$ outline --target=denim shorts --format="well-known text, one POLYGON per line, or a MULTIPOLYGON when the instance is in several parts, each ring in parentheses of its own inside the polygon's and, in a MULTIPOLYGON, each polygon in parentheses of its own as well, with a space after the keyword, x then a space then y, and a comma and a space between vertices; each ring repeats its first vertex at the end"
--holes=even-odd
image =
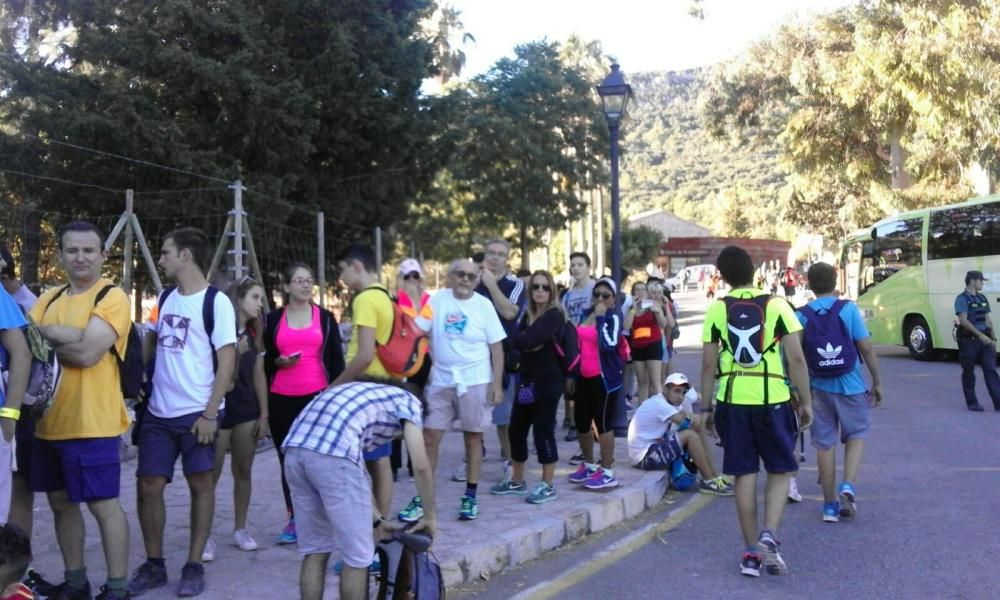
POLYGON ((215 457, 214 442, 209 444, 199 444, 191 429, 203 412, 199 412, 172 418, 161 418, 147 411, 142 425, 138 442, 138 464, 136 477, 153 476, 162 476, 171 482, 174 472, 174 467, 179 454, 182 458, 183 472, 185 476, 213 470, 215 457))
POLYGON ((506 426, 510 424, 514 399, 520 380, 520 373, 509 373, 506 379, 507 385, 503 390, 503 399, 501 403, 492 407, 492 424, 499 426, 506 426))
POLYGON ((790 473, 798 470, 798 462, 794 451, 797 432, 796 417, 788 401, 765 405, 743 405, 720 402, 716 404, 715 425, 724 449, 723 472, 728 475, 739 476, 758 472, 761 460, 767 473, 790 473))
POLYGON ((69 502, 79 503, 116 498, 120 495, 120 477, 121 471, 119 450, 121 437, 107 437, 51 441, 36 438, 33 443, 29 476, 29 486, 33 492, 49 492, 66 490, 69 502))
POLYGON ((391 456, 392 444, 393 443, 389 442, 376 447, 370 451, 363 451, 363 460, 368 461, 374 461, 391 456))
POLYGON ((864 439, 870 427, 870 401, 867 393, 848 395, 843 395, 812 388, 814 420, 810 429, 812 445, 819 450, 827 450, 837 445, 838 429, 840 441, 844 443, 852 439, 864 439))

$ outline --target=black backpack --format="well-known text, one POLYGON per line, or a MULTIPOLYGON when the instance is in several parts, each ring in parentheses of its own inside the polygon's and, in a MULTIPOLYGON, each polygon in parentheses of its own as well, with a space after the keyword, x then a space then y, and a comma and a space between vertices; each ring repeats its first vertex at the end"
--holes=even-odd
POLYGON ((736 364, 744 368, 754 368, 764 359, 764 355, 775 347, 778 338, 773 339, 769 346, 764 347, 764 338, 766 322, 766 307, 772 296, 764 294, 749 298, 738 298, 727 296, 723 298, 726 308, 727 331, 722 334, 722 347, 732 355, 736 364))
MULTIPOLYGON (((130 322, 127 338, 126 348, 124 356, 119 355, 117 348, 113 343, 109 350, 116 360, 119 370, 120 388, 124 398, 129 399, 138 398, 142 389, 144 370, 142 354, 142 340, 134 324, 130 322)), ((94 304, 95 308, 106 296, 109 292, 117 286, 110 284, 100 290, 95 297, 94 304)), ((71 286, 65 285, 50 299, 43 312, 47 311, 54 301, 66 292, 71 286)))
POLYGON ((554 348, 559 360, 561 370, 564 376, 571 377, 575 377, 579 375, 580 357, 580 350, 577 331, 576 327, 568 319, 564 319, 562 325, 553 338, 554 348))

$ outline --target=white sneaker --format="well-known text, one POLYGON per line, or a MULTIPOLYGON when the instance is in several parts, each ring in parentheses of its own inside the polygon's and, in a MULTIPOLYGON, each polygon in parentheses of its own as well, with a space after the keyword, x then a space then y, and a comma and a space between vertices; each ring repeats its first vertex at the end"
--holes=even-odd
POLYGON ((202 562, 210 562, 214 560, 216 547, 214 541, 210 539, 208 539, 205 546, 201 556, 202 562))
POLYGON ((256 550, 258 546, 255 540, 252 538, 247 529, 242 529, 238 530, 235 530, 233 534, 233 538, 236 545, 243 551, 251 551, 256 550))
POLYGON ((803 498, 799 492, 797 485, 796 479, 794 476, 789 479, 788 492, 788 500, 796 503, 801 502, 803 498))
POLYGON ((466 482, 466 474, 467 464, 464 459, 461 464, 451 476, 451 480, 457 482, 466 482))

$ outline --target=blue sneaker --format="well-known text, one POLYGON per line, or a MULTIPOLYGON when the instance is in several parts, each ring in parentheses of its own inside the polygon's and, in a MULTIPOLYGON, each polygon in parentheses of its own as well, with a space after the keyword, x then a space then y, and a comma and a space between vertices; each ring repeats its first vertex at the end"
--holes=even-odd
POLYGON ((459 516, 459 520, 474 520, 478 518, 479 514, 478 499, 466 495, 462 495, 459 516))
POLYGON ((583 482, 583 486, 588 489, 596 490, 609 488, 618 486, 618 481, 615 477, 612 470, 599 467, 590 477, 583 482))
POLYGON ((780 552, 780 543, 773 536, 770 532, 765 531, 760 534, 758 541, 758 547, 763 560, 763 565, 767 573, 771 575, 783 575, 787 574, 789 570, 780 552))
POLYGON ((826 503, 824 502, 822 518, 824 522, 834 523, 839 522, 840 506, 837 501, 826 503))
POLYGON ((585 463, 580 463, 580 464, 575 472, 569 475, 569 479, 570 483, 578 484, 582 484, 594 474, 596 468, 592 468, 585 463))
POLYGON ((540 482, 526 498, 526 502, 533 504, 541 504, 555 500, 557 496, 554 486, 549 485, 544 482, 540 482))
POLYGON ((839 501, 840 505, 839 516, 850 519, 857 515, 856 498, 855 490, 852 484, 845 481, 840 485, 839 492, 839 501))
POLYGON ((490 493, 496 495, 524 495, 528 493, 527 483, 523 481, 516 483, 510 480, 505 480, 490 487, 490 493))
POLYGON ((286 526, 279 536, 277 543, 281 545, 297 544, 297 534, 294 517, 291 517, 286 526))
POLYGON ((409 523, 417 522, 423 517, 424 513, 420 496, 415 496, 405 508, 398 513, 398 520, 409 523))

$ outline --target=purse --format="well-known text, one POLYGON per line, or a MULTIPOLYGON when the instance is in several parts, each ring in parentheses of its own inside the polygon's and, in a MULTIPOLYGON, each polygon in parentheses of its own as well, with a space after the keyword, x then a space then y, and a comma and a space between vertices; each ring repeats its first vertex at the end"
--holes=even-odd
POLYGON ((519 386, 516 396, 517 403, 523 405, 531 405, 535 401, 533 383, 521 383, 519 386))

